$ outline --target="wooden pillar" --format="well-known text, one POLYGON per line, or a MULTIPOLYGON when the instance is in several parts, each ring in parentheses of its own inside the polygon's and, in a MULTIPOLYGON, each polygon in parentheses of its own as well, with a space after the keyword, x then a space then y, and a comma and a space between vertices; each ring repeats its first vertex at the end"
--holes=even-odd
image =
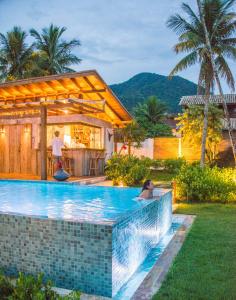
POLYGON ((41 106, 41 119, 40 138, 40 148, 41 166, 41 180, 47 180, 47 107, 45 106, 41 106))

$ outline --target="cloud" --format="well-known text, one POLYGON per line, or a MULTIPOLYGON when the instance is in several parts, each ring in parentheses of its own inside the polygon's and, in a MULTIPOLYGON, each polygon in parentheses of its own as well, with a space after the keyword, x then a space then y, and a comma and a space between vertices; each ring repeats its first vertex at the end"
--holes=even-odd
MULTIPOLYGON (((0 16, 1 24, 0 31, 5 32, 13 27, 13 25, 18 25, 27 30, 34 27, 38 30, 52 23, 62 26, 66 26, 67 30, 64 37, 68 39, 76 38, 80 39, 82 46, 76 50, 76 54, 83 60, 81 64, 75 68, 78 70, 87 69, 97 69, 108 83, 113 83, 123 81, 140 72, 155 72, 161 74, 168 75, 171 70, 181 57, 176 55, 173 51, 173 46, 177 41, 176 35, 166 27, 166 21, 170 15, 180 11, 181 0, 167 0, 163 1, 151 0, 86 0, 73 0, 69 1, 61 0, 0 0, 0 16)), ((198 70, 197 66, 181 73, 180 75, 197 83, 198 70)), ((234 74, 236 72, 236 64, 232 62, 231 66, 234 74)), ((195 6, 195 0, 186 0, 191 6, 195 6)))

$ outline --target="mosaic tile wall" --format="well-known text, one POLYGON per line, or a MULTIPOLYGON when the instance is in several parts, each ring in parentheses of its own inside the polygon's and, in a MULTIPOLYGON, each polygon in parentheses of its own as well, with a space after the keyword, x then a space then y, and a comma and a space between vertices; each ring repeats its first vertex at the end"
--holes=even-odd
POLYGON ((162 196, 159 201, 154 201, 142 209, 137 211, 117 224, 114 225, 112 233, 112 237, 113 241, 112 246, 112 255, 113 259, 112 264, 112 286, 113 296, 137 269, 140 264, 142 263, 153 246, 157 244, 162 236, 167 232, 171 225, 172 219, 172 196, 171 191, 170 191, 162 196))
POLYGON ((111 260, 111 246, 112 227, 107 225, 100 225, 52 220, 0 214, 0 268, 6 270, 9 275, 15 275, 20 271, 32 274, 43 272, 47 278, 52 280, 55 286, 79 290, 89 293, 106 296, 111 296, 112 291, 111 260))
POLYGON ((94 224, 45 219, 36 217, 29 217, 18 215, 0 214, 0 269, 4 269, 9 275, 16 275, 19 271, 32 274, 44 273, 46 278, 52 280, 55 286, 70 289, 79 290, 86 293, 112 297, 135 271, 145 258, 152 247, 157 244, 160 238, 168 229, 171 223, 171 192, 167 192, 159 201, 154 201, 145 207, 124 218, 115 224, 94 224))

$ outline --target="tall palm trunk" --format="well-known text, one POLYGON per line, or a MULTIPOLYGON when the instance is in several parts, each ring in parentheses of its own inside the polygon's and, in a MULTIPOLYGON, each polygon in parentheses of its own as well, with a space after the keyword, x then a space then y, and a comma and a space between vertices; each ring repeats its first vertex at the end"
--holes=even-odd
POLYGON ((209 83, 206 88, 206 92, 205 94, 206 96, 204 100, 204 120, 202 136, 201 152, 201 156, 200 165, 202 168, 206 165, 205 164, 206 146, 207 135, 208 127, 208 118, 209 104, 210 90, 209 83))
POLYGON ((217 70, 214 59, 214 57, 211 45, 208 31, 206 25, 205 19, 203 15, 202 9, 201 2, 200 0, 197 0, 197 3, 199 11, 200 18, 203 25, 205 35, 206 43, 207 48, 209 53, 209 57, 211 62, 214 75, 222 101, 224 111, 226 119, 226 123, 228 128, 229 136, 233 153, 235 164, 236 167, 236 142, 233 137, 232 130, 229 113, 228 110, 227 105, 225 101, 222 87, 219 78, 217 70))

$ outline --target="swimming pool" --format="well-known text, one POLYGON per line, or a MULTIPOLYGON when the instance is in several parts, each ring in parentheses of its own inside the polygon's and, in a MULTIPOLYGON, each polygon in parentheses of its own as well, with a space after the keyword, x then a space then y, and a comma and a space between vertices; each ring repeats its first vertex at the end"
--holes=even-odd
POLYGON ((34 274, 42 272, 54 282, 56 286, 71 289, 77 289, 87 293, 111 297, 115 295, 134 273, 147 256, 151 250, 165 234, 171 226, 172 206, 171 190, 156 190, 160 197, 159 201, 151 200, 139 200, 135 197, 139 194, 140 189, 136 188, 105 187, 95 186, 81 186, 74 184, 66 184, 2 180, 0 186, 0 265, 8 274, 15 275, 19 271, 34 274))

